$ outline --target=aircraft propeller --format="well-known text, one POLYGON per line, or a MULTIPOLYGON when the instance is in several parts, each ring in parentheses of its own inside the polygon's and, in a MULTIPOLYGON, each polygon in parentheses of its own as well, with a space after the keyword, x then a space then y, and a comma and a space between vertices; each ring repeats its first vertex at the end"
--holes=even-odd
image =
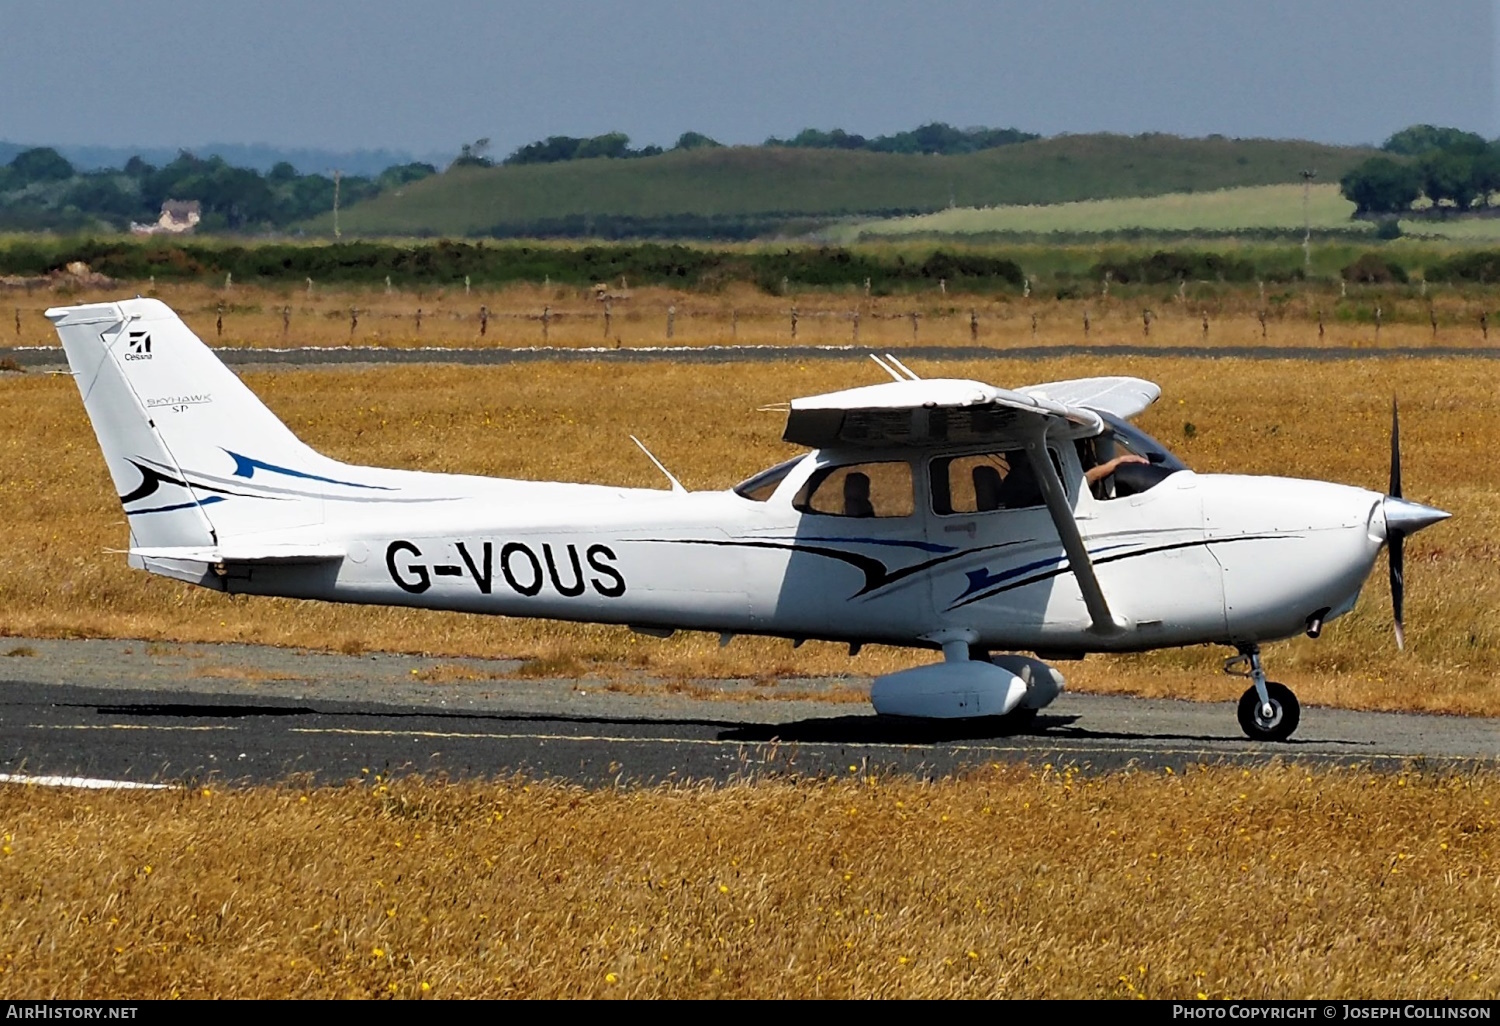
POLYGON ((1399 650, 1404 650, 1404 540, 1406 536, 1451 516, 1445 511, 1405 500, 1402 496, 1399 413, 1396 400, 1393 396, 1392 411, 1390 479, 1388 493, 1382 503, 1386 526, 1386 537, 1388 548, 1389 574, 1396 642, 1399 650))

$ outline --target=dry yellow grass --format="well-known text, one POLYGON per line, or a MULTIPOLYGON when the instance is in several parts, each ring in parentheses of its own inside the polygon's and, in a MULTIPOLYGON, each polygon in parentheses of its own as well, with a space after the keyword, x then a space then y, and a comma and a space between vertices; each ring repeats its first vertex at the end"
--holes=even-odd
POLYGON ((449 785, 373 778, 351 788, 84 794, 0 786, 0 991, 32 998, 809 997, 1493 998, 1500 986, 1500 782, 1490 775, 1378 774, 1281 766, 1255 772, 1205 767, 1172 777, 1139 773, 1092 777, 1040 767, 993 767, 938 784, 876 778, 599 791, 535 782, 449 785))
MULTIPOLYGON (((1199 470, 1298 475, 1384 488, 1390 395, 1402 395, 1407 494, 1454 512, 1455 518, 1414 538, 1408 546, 1408 652, 1395 652, 1381 568, 1356 612, 1335 624, 1316 642, 1303 639, 1268 650, 1268 666, 1311 704, 1500 715, 1500 579, 1500 497, 1493 456, 1500 448, 1494 366, 1480 360, 1356 360, 1334 363, 1165 359, 918 363, 920 374, 970 376, 1006 385, 1105 372, 1138 374, 1162 382, 1166 396, 1141 421, 1199 470)), ((669 679, 879 673, 928 656, 874 647, 851 661, 840 646, 740 639, 723 651, 711 635, 683 635, 661 642, 614 628, 224 596, 132 571, 111 550, 126 544, 124 520, 72 381, 64 376, 0 376, 0 518, 7 526, 7 558, 0 562, 0 634, 261 642, 356 652, 366 649, 553 660, 551 672, 625 679, 636 670, 669 679)), ((476 369, 451 366, 252 372, 246 380, 307 442, 343 460, 432 470, 660 487, 659 475, 627 440, 635 432, 692 488, 721 488, 788 455, 778 415, 753 412, 765 403, 875 379, 862 363, 801 363, 680 366, 535 365, 476 369)), ((1235 697, 1241 684, 1218 673, 1224 649, 1196 649, 1063 665, 1072 685, 1083 689, 1218 699, 1235 697)))
POLYGON ((292 346, 593 347, 697 346, 731 344, 857 345, 898 348, 916 344, 996 347, 1077 344, 1336 346, 1354 348, 1384 346, 1489 345, 1480 327, 1480 314, 1496 314, 1493 287, 1434 288, 1429 296, 1416 287, 1349 285, 1343 297, 1338 284, 1316 283, 1265 286, 1204 283, 1121 290, 1100 296, 1101 283, 1086 284, 1091 296, 1059 300, 1044 294, 964 295, 930 291, 882 297, 855 291, 812 291, 777 297, 740 284, 712 293, 632 287, 627 296, 606 305, 583 289, 526 285, 464 292, 463 288, 391 292, 347 287, 306 289, 239 286, 226 289, 194 284, 135 285, 63 294, 15 294, 5 303, 20 315, 15 331, 7 309, 0 345, 56 345, 56 336, 41 312, 49 306, 114 300, 133 292, 149 293, 167 302, 210 345, 276 347, 292 346), (971 314, 978 319, 977 337, 971 334, 971 314))

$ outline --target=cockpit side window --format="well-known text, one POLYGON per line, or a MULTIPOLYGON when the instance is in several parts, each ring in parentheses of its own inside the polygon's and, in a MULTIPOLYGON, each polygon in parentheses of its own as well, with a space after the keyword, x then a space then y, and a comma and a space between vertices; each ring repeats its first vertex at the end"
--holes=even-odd
POLYGON ((771 497, 788 474, 806 457, 798 456, 778 464, 757 474, 735 486, 733 491, 742 497, 757 502, 765 502, 771 497))
MULTIPOLYGON (((983 513, 997 510, 1028 508, 1045 505, 1041 489, 1024 449, 936 458, 929 463, 933 511, 940 515, 983 513)), ((1049 449, 1055 468, 1059 462, 1056 452, 1049 449)))
POLYGON ((794 502, 794 507, 802 512, 856 518, 886 518, 911 516, 914 511, 913 482, 910 464, 904 461, 882 461, 827 467, 815 473, 802 488, 794 502))

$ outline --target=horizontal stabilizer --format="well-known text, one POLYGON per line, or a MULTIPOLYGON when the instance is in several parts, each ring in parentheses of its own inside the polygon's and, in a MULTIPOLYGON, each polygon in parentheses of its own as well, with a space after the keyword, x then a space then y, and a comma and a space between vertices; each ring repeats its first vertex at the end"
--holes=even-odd
POLYGON ((142 559, 169 559, 214 564, 287 564, 333 562, 344 559, 348 551, 341 545, 281 544, 231 545, 205 547, 179 546, 132 548, 128 555, 142 559))

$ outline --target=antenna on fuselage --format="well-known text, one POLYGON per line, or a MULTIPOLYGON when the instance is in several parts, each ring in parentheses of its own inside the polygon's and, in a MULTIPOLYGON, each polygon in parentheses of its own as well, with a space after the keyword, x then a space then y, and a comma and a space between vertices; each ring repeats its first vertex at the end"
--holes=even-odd
POLYGON ((914 373, 893 355, 886 353, 886 359, 900 371, 910 380, 920 380, 919 376, 914 373))
POLYGON ((657 468, 661 471, 671 484, 671 491, 685 494, 686 490, 678 480, 649 450, 635 435, 629 435, 631 439, 657 468))
POLYGON ((871 353, 870 358, 895 381, 899 382, 907 379, 900 374, 892 367, 883 361, 880 357, 875 354, 871 353))

